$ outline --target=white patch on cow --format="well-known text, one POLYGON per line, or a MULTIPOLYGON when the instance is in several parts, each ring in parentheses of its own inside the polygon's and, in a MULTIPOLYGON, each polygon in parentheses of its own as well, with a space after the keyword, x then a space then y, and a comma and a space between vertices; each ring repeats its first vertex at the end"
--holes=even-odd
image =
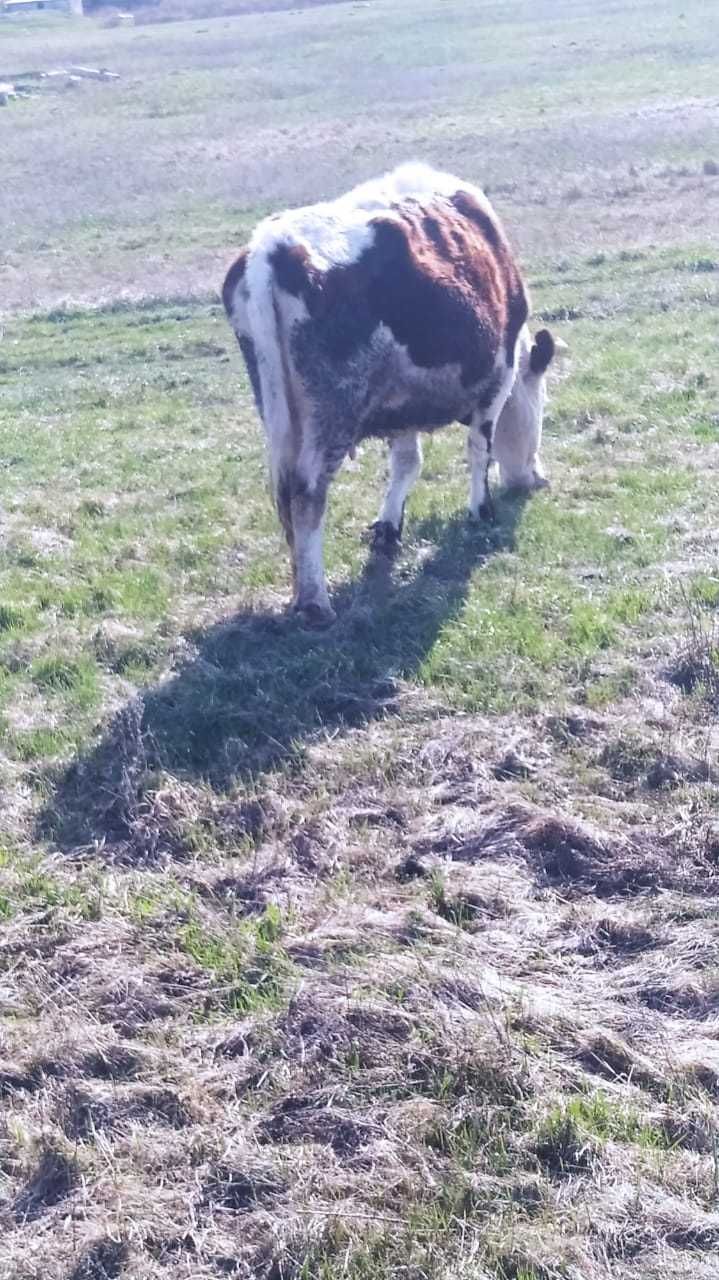
MULTIPOLYGON (((318 448, 311 430, 303 430, 301 438, 300 447, 295 459, 295 469, 298 476, 306 484, 308 491, 312 494, 316 491, 318 482, 324 471, 324 455, 318 448)), ((305 413, 303 420, 306 425, 311 424, 311 416, 305 413)))
POLYGON ((363 252, 373 244, 374 234, 367 213, 361 208, 343 207, 340 200, 288 211, 276 218, 264 220, 256 230, 250 242, 250 257, 248 265, 248 287, 252 293, 253 285, 250 270, 254 262, 257 274, 260 260, 267 260, 280 245, 299 246, 305 250, 314 266, 320 271, 326 271, 336 266, 346 266, 357 261, 363 252))
POLYGON ((422 203, 442 197, 449 199, 461 190, 470 193, 490 216, 497 218, 482 190, 447 173, 435 170, 421 162, 407 162, 380 177, 361 184, 334 203, 344 205, 363 210, 373 217, 384 212, 389 212, 407 200, 415 200, 422 203))
POLYGON ((490 217, 497 219, 485 195, 480 189, 420 163, 407 163, 381 177, 364 183, 334 200, 290 210, 266 219, 258 226, 250 242, 250 256, 247 273, 247 284, 251 294, 253 287, 253 274, 263 274, 258 259, 269 256, 281 244, 302 247, 319 272, 352 264, 374 243, 373 219, 384 216, 390 217, 403 202, 414 200, 420 203, 443 198, 449 199, 460 191, 470 193, 490 217))
POLYGON ((280 477, 297 459, 299 430, 293 422, 293 411, 299 415, 304 394, 300 381, 294 373, 289 351, 289 334, 293 324, 308 317, 303 301, 283 293, 280 299, 275 286, 272 268, 267 256, 260 254, 249 254, 243 283, 234 292, 231 309, 231 321, 237 336, 251 338, 254 347, 262 400, 262 419, 265 430, 273 497, 277 495, 280 477))
POLYGON ((467 440, 467 457, 470 473, 469 500, 468 504, 470 515, 475 519, 479 520, 482 514, 482 510, 487 498, 487 475, 489 464, 489 446, 478 421, 472 423, 468 431, 467 440))
POLYGON ((493 454, 499 465, 502 481, 508 488, 530 490, 545 487, 547 483, 539 455, 546 393, 546 375, 532 373, 529 362, 531 338, 525 325, 517 344, 519 354, 517 375, 510 395, 499 417, 496 430, 493 454))
POLYGON ((263 417, 271 448, 274 442, 291 434, 291 413, 284 372, 285 338, 279 323, 275 304, 272 267, 266 255, 259 253, 249 253, 245 276, 247 295, 247 319, 254 344, 262 395, 263 417))
POLYGON ((238 338, 241 336, 250 337, 249 324, 247 313, 247 294, 244 282, 240 281, 235 287, 231 299, 229 318, 233 329, 238 338))

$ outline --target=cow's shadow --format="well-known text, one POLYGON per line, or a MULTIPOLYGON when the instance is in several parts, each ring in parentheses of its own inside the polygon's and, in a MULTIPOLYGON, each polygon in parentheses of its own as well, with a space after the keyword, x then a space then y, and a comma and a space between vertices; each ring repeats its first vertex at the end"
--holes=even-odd
POLYGON ((38 821, 40 836, 67 850, 122 842, 149 781, 169 772, 184 784, 201 782, 219 792, 241 782, 253 781, 280 763, 301 769, 304 747, 313 737, 382 717, 400 707, 403 682, 418 676, 442 629, 462 611, 473 574, 495 553, 512 549, 524 503, 521 495, 505 495, 498 504, 498 522, 490 527, 472 524, 461 514, 447 520, 432 518, 411 526, 407 539, 413 545, 412 567, 369 554, 362 577, 337 589, 332 599, 339 621, 327 632, 311 633, 290 616, 249 610, 187 637, 191 654, 169 677, 146 689, 114 717, 93 749, 64 768, 38 821))

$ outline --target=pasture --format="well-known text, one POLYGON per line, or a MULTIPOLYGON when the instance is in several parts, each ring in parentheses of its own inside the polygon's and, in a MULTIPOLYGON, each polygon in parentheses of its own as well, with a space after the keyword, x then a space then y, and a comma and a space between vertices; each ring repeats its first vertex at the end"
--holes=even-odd
POLYGON ((383 0, 264 9, 254 0, 241 15, 119 28, 44 16, 0 21, 0 75, 75 62, 119 71, 120 80, 40 92, 0 114, 0 1280, 602 1280, 713 1280, 719 1265, 719 686, 718 639, 719 33, 711 0, 383 0), (463 431, 429 439, 397 562, 373 561, 362 539, 384 488, 384 449, 372 443, 343 468, 331 492, 326 555, 337 626, 315 635, 285 615, 288 560, 266 489, 263 444, 243 366, 218 298, 224 273, 251 226, 266 210, 331 194, 412 155, 484 184, 523 260, 535 316, 569 344, 551 377, 543 454, 553 488, 525 502, 500 494, 495 527, 468 524, 463 431))

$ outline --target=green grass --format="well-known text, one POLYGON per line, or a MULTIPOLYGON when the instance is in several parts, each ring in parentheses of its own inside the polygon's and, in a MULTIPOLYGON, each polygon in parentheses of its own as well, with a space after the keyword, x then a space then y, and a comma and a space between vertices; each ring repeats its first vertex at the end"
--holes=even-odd
POLYGON ((580 1096, 554 1108, 538 1125, 535 1137, 537 1155, 542 1163, 562 1174, 580 1171, 587 1168, 596 1156, 600 1145, 608 1141, 626 1144, 651 1151, 670 1151, 673 1144, 661 1127, 645 1120, 634 1110, 614 1102, 605 1095, 598 1093, 589 1097, 580 1096))
POLYGON ((218 1010, 240 1016, 264 1010, 277 1010, 286 1004, 292 986, 292 967, 283 949, 277 945, 279 925, 277 912, 273 909, 253 926, 238 927, 230 936, 219 936, 206 930, 197 922, 191 922, 181 930, 177 940, 179 949, 193 960, 200 968, 209 972, 217 986, 216 994, 208 1003, 207 1012, 218 1010))
POLYGON ((0 852, 0 871, 6 891, 0 894, 0 918, 7 920, 27 914, 31 916, 41 912, 74 920, 98 920, 102 914, 101 897, 90 876, 86 881, 69 882, 47 871, 38 855, 17 850, 0 852))
MULTIPOLYGON (((15 736, 16 750, 31 758, 54 753, 91 732, 92 716, 118 681, 151 682, 184 631, 201 659, 146 700, 147 727, 160 746, 159 762, 212 775, 228 767, 225 745, 232 738, 238 767, 247 772, 296 747, 323 723, 360 721, 378 713, 389 676, 463 711, 532 711, 577 689, 596 706, 622 687, 622 674, 668 608, 664 564, 680 558, 685 522, 705 523, 716 502, 713 474, 701 466, 704 445, 689 430, 713 405, 714 310, 698 311, 683 256, 664 251, 577 268, 639 315, 647 290, 672 290, 674 311, 639 326, 633 313, 564 323, 571 350, 571 374, 554 386, 545 434, 554 491, 524 505, 502 498, 495 530, 472 529, 463 518, 466 483, 460 432, 441 432, 428 443, 425 474, 410 502, 406 549, 392 581, 373 574, 359 536, 374 516, 382 481, 379 448, 366 447, 354 473, 341 472, 331 496, 326 559, 341 619, 329 642, 264 615, 287 594, 287 561, 266 492, 262 442, 240 361, 219 308, 199 303, 18 319, 9 324, 0 422, 10 458, 5 501, 13 513, 16 547, 39 547, 30 561, 7 546, 0 574, 4 606, 0 659, 13 673, 6 706, 30 693, 69 711, 67 722, 15 736), (11 658, 19 636, 50 637, 58 658, 40 652, 24 673, 11 658), (196 626, 198 604, 204 614, 235 613, 230 629, 196 626), (93 377, 78 376, 70 356, 79 350, 93 377), (85 728, 72 721, 72 707, 86 714, 85 728), (617 666, 596 676, 596 662, 617 666), (42 497, 52 483, 52 504, 42 497), (681 350, 669 337, 681 333, 681 350)), ((535 290, 537 305, 547 308, 567 291, 568 270, 544 276, 535 290)), ((711 582, 701 556, 694 561, 698 584, 711 582)))
POLYGON ((79 660, 58 656, 47 656, 36 661, 31 668, 31 680, 41 692, 48 694, 57 694, 83 710, 92 709, 97 703, 99 697, 95 664, 87 660, 79 660))

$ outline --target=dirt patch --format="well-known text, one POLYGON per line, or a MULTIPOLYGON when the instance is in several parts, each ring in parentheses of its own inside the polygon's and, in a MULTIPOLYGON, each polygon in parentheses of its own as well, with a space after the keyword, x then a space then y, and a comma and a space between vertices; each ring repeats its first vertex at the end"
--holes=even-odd
POLYGON ((69 1275, 67 1280, 118 1280, 129 1257, 128 1245, 124 1242, 107 1238, 103 1238, 93 1243, 85 1251, 69 1275))
POLYGON ((295 1096, 284 1099, 258 1126, 256 1133, 259 1142, 294 1143, 315 1143, 328 1146, 340 1157, 352 1154, 371 1141, 377 1132, 376 1127, 355 1118, 352 1114, 330 1106, 319 1106, 314 1096, 295 1096))
POLYGON ((99 1132, 112 1132, 131 1125, 167 1125, 173 1128, 182 1128, 191 1123, 192 1115, 187 1106, 174 1091, 166 1087, 154 1088, 142 1085, 117 1089, 111 1094, 92 1094, 74 1085, 66 1090, 59 1104, 60 1123, 66 1136, 73 1141, 94 1141, 99 1132))
POLYGON ((488 809, 482 814, 459 814, 459 820, 440 825, 437 833, 415 842, 415 856, 437 855, 459 862, 475 862, 498 858, 521 859, 529 865, 540 884, 596 893, 599 897, 629 896, 660 887, 682 887, 703 892, 719 891, 719 881, 700 844, 678 845, 674 838, 643 831, 636 835, 621 835, 602 830, 567 815, 516 804, 504 809, 488 809))
POLYGON ((635 920, 610 917, 605 917, 595 923, 583 933, 576 949, 582 954, 606 958, 610 957, 618 960, 656 949, 662 944, 662 934, 635 920))
POLYGON ((286 1199, 288 1184, 271 1171, 249 1165, 245 1168, 220 1163, 210 1170, 203 1183, 202 1204, 206 1206, 218 1207, 238 1212, 249 1212, 261 1208, 273 1208, 286 1199))
POLYGON ((552 1177, 562 1177, 588 1171, 592 1167, 594 1152, 593 1144, 580 1134, 570 1115, 565 1115, 552 1123, 545 1125, 544 1131, 535 1144, 533 1150, 537 1159, 552 1177))
POLYGON ((174 1005, 151 987, 136 978, 106 990, 98 999, 97 1016, 101 1022, 112 1024, 120 1034, 132 1036, 141 1028, 154 1021, 167 1017, 173 1013, 174 1005))
POLYGON ((0 1098, 10 1098, 25 1091, 34 1091, 38 1086, 38 1080, 33 1072, 26 1072, 4 1064, 0 1064, 0 1098))
POLYGON ((639 739, 624 737, 606 744, 598 757, 598 763, 607 770, 612 778, 620 782, 641 784, 651 790, 674 788, 684 783, 702 783, 712 780, 712 771, 707 760, 696 759, 677 753, 666 753, 659 750, 652 744, 639 739))
MULTIPOLYGON (((139 4, 134 10, 136 22, 141 25, 173 22, 179 20, 194 20, 220 17, 236 17, 285 12, 289 10, 298 14, 319 7, 352 3, 352 0, 164 0, 162 7, 151 4, 139 4)), ((372 0, 361 0, 366 4, 372 0)))
POLYGON ((657 1088, 660 1080, 659 1074, 652 1066, 649 1060, 634 1051, 618 1037, 605 1032, 596 1032, 588 1035, 577 1051, 577 1059, 590 1073, 611 1081, 621 1081, 635 1084, 652 1090, 657 1088))
POLYGON ((25 1185, 12 1203, 12 1212, 17 1222, 32 1222, 38 1219, 48 1210, 67 1199, 78 1185, 80 1177, 80 1170, 75 1160, 56 1147, 49 1146, 40 1152, 38 1161, 25 1185))
POLYGON ((262 915, 269 903, 276 902, 279 895, 284 902, 286 896, 289 868, 283 864, 275 864, 260 868, 250 875, 242 876, 231 875, 219 877, 204 889, 233 908, 238 914, 243 916, 262 915))
POLYGON ((714 1016, 719 1010, 719 984, 716 980, 702 983, 696 976, 687 975, 674 981, 657 979, 642 986, 638 992, 638 998, 649 1008, 680 1016, 703 1020, 714 1016))
POLYGON ((102 1049, 89 1053, 82 1059, 81 1070, 83 1074, 100 1079, 121 1081, 134 1079, 142 1072, 146 1065, 145 1055, 124 1045, 109 1045, 102 1049))

